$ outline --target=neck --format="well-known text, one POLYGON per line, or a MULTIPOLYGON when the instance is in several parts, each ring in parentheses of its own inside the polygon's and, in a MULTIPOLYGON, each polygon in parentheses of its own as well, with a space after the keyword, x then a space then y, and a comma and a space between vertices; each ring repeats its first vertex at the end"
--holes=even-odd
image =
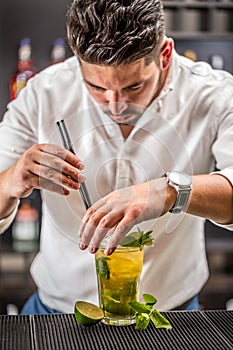
POLYGON ((127 139, 131 132, 134 126, 132 125, 119 125, 122 135, 124 139, 127 139))

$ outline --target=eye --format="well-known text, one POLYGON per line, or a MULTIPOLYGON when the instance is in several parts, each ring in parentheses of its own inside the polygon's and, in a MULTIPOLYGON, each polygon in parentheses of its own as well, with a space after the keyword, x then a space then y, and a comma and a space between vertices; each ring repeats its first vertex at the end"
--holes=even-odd
POLYGON ((93 90, 100 92, 105 92, 106 90, 106 89, 95 85, 88 82, 85 83, 93 90))
POLYGON ((135 91, 140 90, 143 86, 143 84, 138 84, 140 85, 136 85, 128 87, 122 90, 126 91, 135 91))
POLYGON ((91 88, 96 91, 103 92, 104 92, 107 90, 105 89, 104 88, 93 85, 91 85, 91 88))

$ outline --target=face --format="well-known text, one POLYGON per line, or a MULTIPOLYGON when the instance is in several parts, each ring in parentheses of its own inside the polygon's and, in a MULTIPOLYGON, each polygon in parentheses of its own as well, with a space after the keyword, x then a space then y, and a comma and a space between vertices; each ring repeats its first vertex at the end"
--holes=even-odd
POLYGON ((81 68, 84 82, 89 92, 98 104, 100 104, 105 114, 106 114, 114 121, 119 124, 134 124, 139 118, 144 111, 158 94, 162 85, 162 70, 158 67, 154 61, 146 66, 143 58, 130 65, 114 67, 108 66, 103 66, 91 64, 81 61, 81 68))

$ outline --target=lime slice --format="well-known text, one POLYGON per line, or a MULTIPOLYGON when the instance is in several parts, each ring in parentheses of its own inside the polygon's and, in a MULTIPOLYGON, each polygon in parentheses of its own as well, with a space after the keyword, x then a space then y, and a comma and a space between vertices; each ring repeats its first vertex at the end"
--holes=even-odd
POLYGON ((75 304, 74 312, 76 320, 82 325, 85 326, 91 326, 96 324, 101 321, 104 317, 104 313, 102 309, 95 305, 91 303, 83 301, 77 301, 75 304))

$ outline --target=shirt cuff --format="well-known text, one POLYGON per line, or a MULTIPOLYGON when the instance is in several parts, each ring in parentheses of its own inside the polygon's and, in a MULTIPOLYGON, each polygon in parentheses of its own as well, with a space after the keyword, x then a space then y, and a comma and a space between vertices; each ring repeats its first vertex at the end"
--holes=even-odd
POLYGON ((10 225, 13 221, 16 215, 20 201, 19 200, 16 206, 12 212, 6 217, 5 218, 0 220, 0 234, 4 232, 10 225))
POLYGON ((211 220, 208 221, 210 221, 215 225, 231 231, 233 231, 233 222, 232 224, 224 225, 223 225, 211 220))
POLYGON ((233 165, 232 167, 228 167, 222 170, 213 172, 210 174, 219 174, 223 176, 228 179, 228 180, 231 184, 233 187, 233 165))
MULTIPOLYGON (((220 171, 213 172, 210 174, 219 174, 223 176, 228 179, 228 180, 231 184, 233 187, 233 165, 232 167, 228 167, 220 171)), ((225 229, 227 229, 233 231, 233 223, 231 224, 225 225, 219 224, 213 221, 212 221, 214 224, 225 229)))

